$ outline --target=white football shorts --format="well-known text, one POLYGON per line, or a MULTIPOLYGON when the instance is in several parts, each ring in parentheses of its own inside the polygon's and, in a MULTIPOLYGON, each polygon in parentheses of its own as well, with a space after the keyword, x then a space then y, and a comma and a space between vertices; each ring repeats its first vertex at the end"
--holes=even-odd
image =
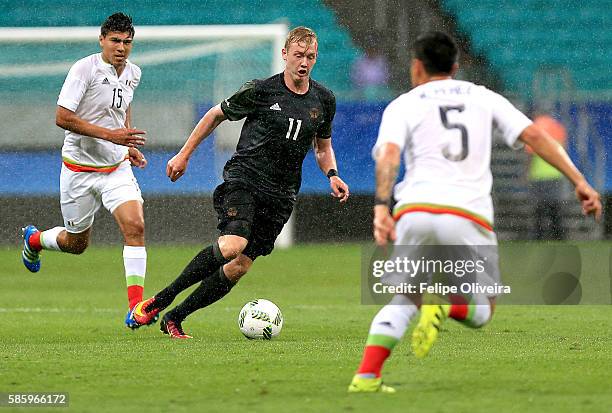
POLYGON ((144 203, 140 189, 129 162, 125 161, 114 171, 110 173, 86 172, 73 172, 63 164, 60 177, 60 195, 61 209, 66 230, 71 233, 80 233, 88 229, 93 223, 95 214, 102 205, 112 214, 116 208, 125 202, 134 200, 144 203))
MULTIPOLYGON (((413 212, 402 215, 396 225, 397 237, 391 259, 409 260, 416 263, 421 262, 422 268, 438 268, 433 261, 440 259, 444 262, 449 259, 456 263, 456 268, 468 261, 484 260, 482 271, 473 271, 468 275, 459 277, 455 275, 443 281, 451 285, 460 285, 466 283, 477 283, 484 286, 495 285, 501 285, 501 280, 498 259, 497 239, 495 233, 468 219, 450 214, 436 214, 424 212, 413 212)), ((422 283, 432 284, 432 278, 435 274, 431 270, 417 271, 404 270, 385 273, 381 281, 388 285, 412 284, 418 286, 422 283)))

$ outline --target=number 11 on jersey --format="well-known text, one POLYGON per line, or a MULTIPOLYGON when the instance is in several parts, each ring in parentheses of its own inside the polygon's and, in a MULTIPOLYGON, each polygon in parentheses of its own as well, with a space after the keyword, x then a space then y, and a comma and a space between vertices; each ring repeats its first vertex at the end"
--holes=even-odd
MULTIPOLYGON (((297 119, 295 132, 293 136, 292 140, 296 141, 301 127, 302 121, 303 120, 297 119)), ((286 135, 286 139, 290 139, 291 134, 293 127, 295 119, 293 118, 289 118, 289 125, 288 130, 286 135)))

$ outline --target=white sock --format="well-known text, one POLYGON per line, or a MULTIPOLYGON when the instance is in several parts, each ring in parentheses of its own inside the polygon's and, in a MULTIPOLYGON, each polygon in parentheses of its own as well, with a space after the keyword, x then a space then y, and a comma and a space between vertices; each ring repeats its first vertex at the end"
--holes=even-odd
POLYGON ((41 232, 40 239, 40 243, 43 249, 49 250, 62 251, 58 244, 57 240, 58 234, 67 229, 64 227, 58 227, 60 226, 41 232))
POLYGON ((486 296, 479 294, 472 296, 472 301, 469 305, 469 316, 462 322, 470 327, 475 328, 479 328, 485 325, 490 321, 491 315, 491 308, 489 299, 486 296))
POLYGON ((147 257, 146 248, 143 246, 124 246, 123 253, 126 280, 128 286, 133 285, 138 285, 143 286, 146 273, 146 261, 147 257), (135 277, 137 278, 130 278, 135 277))
POLYGON ((478 328, 483 326, 487 324, 490 320, 491 316, 491 308, 489 304, 484 305, 475 305, 473 314, 471 318, 465 320, 465 324, 469 326, 474 328, 478 328))
POLYGON ((390 303, 384 306, 373 319, 369 333, 369 337, 376 335, 382 335, 392 337, 398 341, 402 338, 412 318, 417 312, 417 307, 409 298, 404 295, 399 294, 394 296, 390 303))
POLYGON ((123 253, 129 308, 133 308, 138 302, 142 301, 144 289, 144 285, 146 270, 146 262, 147 254, 144 246, 124 246, 123 253))

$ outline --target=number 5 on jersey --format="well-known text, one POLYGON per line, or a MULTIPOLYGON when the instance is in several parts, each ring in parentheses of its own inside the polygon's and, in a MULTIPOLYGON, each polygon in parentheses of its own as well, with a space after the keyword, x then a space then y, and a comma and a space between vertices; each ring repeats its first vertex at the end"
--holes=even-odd
POLYGON ((458 154, 451 154, 449 147, 450 145, 445 146, 442 152, 446 159, 457 162, 463 160, 467 157, 469 148, 468 147, 468 133, 465 125, 458 123, 450 123, 446 114, 450 111, 454 111, 463 112, 465 108, 464 104, 455 106, 443 106, 439 107, 440 115, 443 126, 447 129, 456 129, 460 131, 461 137, 461 152, 458 154))
MULTIPOLYGON (((297 119, 296 124, 296 128, 292 140, 296 141, 301 127, 302 121, 303 120, 297 119)), ((293 127, 295 119, 293 118, 289 118, 289 125, 288 130, 286 135, 286 139, 290 139, 291 134, 293 127)))

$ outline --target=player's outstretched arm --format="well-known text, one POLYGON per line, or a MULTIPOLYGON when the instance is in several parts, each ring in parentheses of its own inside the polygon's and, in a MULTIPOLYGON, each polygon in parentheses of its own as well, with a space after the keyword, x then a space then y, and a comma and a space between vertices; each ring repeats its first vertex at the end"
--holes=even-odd
POLYGON ((226 119, 226 118, 219 104, 209 110, 201 119, 193 130, 185 143, 181 149, 167 164, 166 173, 173 183, 180 178, 185 172, 187 168, 189 159, 201 142, 211 134, 218 125, 226 119))
POLYGON ((538 125, 533 124, 524 129, 519 138, 544 160, 564 174, 574 185, 577 198, 581 204, 584 215, 593 215, 598 221, 602 213, 602 207, 599 193, 590 186, 583 175, 576 167, 563 147, 543 130, 538 125))
POLYGON ((110 129, 94 125, 80 118, 73 112, 59 105, 56 111, 56 125, 66 130, 82 135, 105 140, 112 142, 116 144, 131 147, 141 146, 145 144, 146 139, 143 135, 147 133, 145 131, 131 128, 110 129))
POLYGON ((323 173, 327 175, 330 180, 330 186, 332 190, 332 195, 342 203, 347 201, 349 197, 349 187, 337 174, 337 165, 333 148, 331 142, 331 138, 325 139, 316 138, 314 142, 314 148, 315 158, 319 167, 323 173))
POLYGON ((389 209, 391 202, 392 190, 397 178, 400 164, 400 150, 399 146, 393 143, 386 143, 379 148, 376 157, 376 186, 373 227, 374 237, 377 244, 381 246, 386 245, 389 240, 394 241, 396 238, 395 223, 389 209))

